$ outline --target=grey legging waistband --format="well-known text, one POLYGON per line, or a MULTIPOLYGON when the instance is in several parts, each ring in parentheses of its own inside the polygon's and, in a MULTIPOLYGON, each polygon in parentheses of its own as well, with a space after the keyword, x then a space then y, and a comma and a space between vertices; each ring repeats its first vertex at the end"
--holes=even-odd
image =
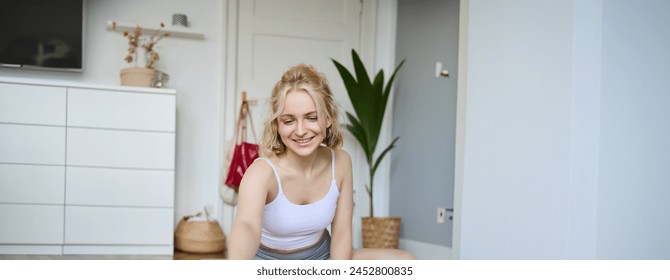
POLYGON ((330 234, 326 231, 321 239, 315 245, 305 249, 294 252, 288 253, 283 253, 260 247, 259 248, 256 253, 255 259, 260 260, 326 260, 330 258, 330 234))

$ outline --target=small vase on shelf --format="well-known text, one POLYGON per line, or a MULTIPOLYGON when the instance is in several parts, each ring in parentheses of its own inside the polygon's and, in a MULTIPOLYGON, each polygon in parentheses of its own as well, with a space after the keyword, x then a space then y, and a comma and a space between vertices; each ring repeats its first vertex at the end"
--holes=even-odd
POLYGON ((122 69, 120 74, 121 80, 121 85, 125 86, 148 87, 152 86, 154 70, 149 68, 139 67, 131 67, 122 69))
POLYGON ((147 87, 151 87, 153 84, 153 80, 154 70, 150 68, 146 68, 147 62, 147 51, 143 48, 137 48, 135 53, 135 57, 134 62, 136 66, 122 69, 120 74, 121 78, 121 85, 126 86, 147 87))

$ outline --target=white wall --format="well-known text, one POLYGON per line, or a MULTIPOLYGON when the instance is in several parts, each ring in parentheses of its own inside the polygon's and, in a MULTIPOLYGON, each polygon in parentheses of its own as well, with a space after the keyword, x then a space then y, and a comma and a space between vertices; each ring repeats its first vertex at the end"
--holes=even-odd
POLYGON ((670 147, 670 74, 670 34, 667 28, 670 24, 670 2, 649 0, 642 1, 608 0, 603 2, 602 83, 600 161, 598 194, 597 257, 603 259, 670 259, 670 147))
POLYGON ((177 89, 177 121, 176 206, 175 220, 186 214, 193 214, 209 203, 214 207, 219 200, 217 187, 220 150, 219 144, 220 118, 219 102, 222 85, 222 42, 223 26, 225 12, 224 1, 212 0, 185 1, 179 0, 144 0, 140 1, 126 0, 87 0, 85 44, 84 73, 69 73, 46 71, 22 71, 14 69, 0 69, 0 76, 69 80, 106 85, 116 85, 120 84, 119 71, 128 65, 122 60, 126 54, 127 40, 121 33, 107 30, 106 23, 110 20, 132 23, 138 23, 143 26, 157 27, 161 21, 171 26, 171 15, 175 13, 183 13, 187 15, 193 28, 204 32, 205 40, 166 37, 158 45, 158 52, 162 56, 157 65, 158 69, 171 75, 168 87, 177 89))
POLYGON ((574 36, 573 43, 574 53, 572 58, 573 66, 573 83, 570 146, 570 175, 568 205, 569 218, 567 242, 567 258, 574 259, 596 259, 597 190, 598 184, 600 115, 602 34, 602 0, 574 1, 574 36))
POLYGON ((465 111, 465 147, 462 191, 459 257, 465 259, 518 259, 559 258, 564 256, 568 218, 567 205, 569 172, 570 102, 572 67, 572 3, 568 1, 484 1, 471 0, 469 6, 467 65, 467 100, 465 111))
POLYGON ((667 78, 670 74, 670 37, 665 28, 670 22, 670 4, 666 1, 585 0, 545 1, 517 0, 504 2, 488 0, 465 0, 461 16, 466 16, 462 61, 466 62, 459 81, 459 112, 456 193, 455 257, 465 259, 670 259, 670 204, 666 202, 670 194, 670 150, 666 147, 670 139, 670 85, 667 78))

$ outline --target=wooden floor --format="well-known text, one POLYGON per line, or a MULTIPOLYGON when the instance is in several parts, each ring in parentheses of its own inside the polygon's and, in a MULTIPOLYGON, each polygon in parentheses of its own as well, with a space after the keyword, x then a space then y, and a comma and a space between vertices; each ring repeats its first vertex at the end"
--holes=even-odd
POLYGON ((226 259, 226 251, 224 250, 223 252, 219 253, 208 253, 202 254, 192 253, 182 252, 176 249, 174 254, 173 259, 178 260, 203 260, 222 259, 226 259))
POLYGON ((226 259, 225 251, 220 253, 212 253, 202 254, 182 252, 176 249, 173 256, 131 255, 0 255, 0 260, 172 260, 170 259, 179 260, 207 260, 226 259))

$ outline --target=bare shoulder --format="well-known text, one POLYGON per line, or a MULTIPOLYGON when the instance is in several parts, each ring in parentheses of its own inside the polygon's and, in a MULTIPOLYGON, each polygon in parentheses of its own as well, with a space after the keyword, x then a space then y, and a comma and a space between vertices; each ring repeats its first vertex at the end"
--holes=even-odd
POLYGON ((345 150, 339 149, 334 149, 335 153, 336 163, 338 166, 342 165, 347 166, 351 166, 351 158, 349 154, 345 150))
MULTIPOLYGON (((250 165, 245 173, 245 175, 249 173, 264 173, 262 174, 268 173, 265 175, 272 175, 273 173, 272 167, 270 165, 266 160, 260 158, 256 160, 250 165)), ((260 174, 255 174, 258 175, 260 174)))
MULTIPOLYGON (((254 161, 248 168, 245 172, 241 184, 241 190, 243 185, 266 186, 271 186, 273 182, 276 182, 274 172, 272 168, 269 163, 264 160, 259 159, 254 161)), ((254 189, 258 189, 258 187, 254 187, 254 189)))
POLYGON ((263 209, 268 197, 271 193, 273 183, 275 187, 274 173, 270 165, 262 160, 255 160, 245 172, 239 187, 239 191, 238 202, 235 220, 252 225, 257 226, 260 231, 263 209))
POLYGON ((337 181, 340 182, 344 182, 344 184, 340 184, 340 188, 345 185, 347 188, 351 188, 352 166, 352 161, 350 155, 345 151, 341 149, 334 149, 335 153, 335 166, 337 181))

